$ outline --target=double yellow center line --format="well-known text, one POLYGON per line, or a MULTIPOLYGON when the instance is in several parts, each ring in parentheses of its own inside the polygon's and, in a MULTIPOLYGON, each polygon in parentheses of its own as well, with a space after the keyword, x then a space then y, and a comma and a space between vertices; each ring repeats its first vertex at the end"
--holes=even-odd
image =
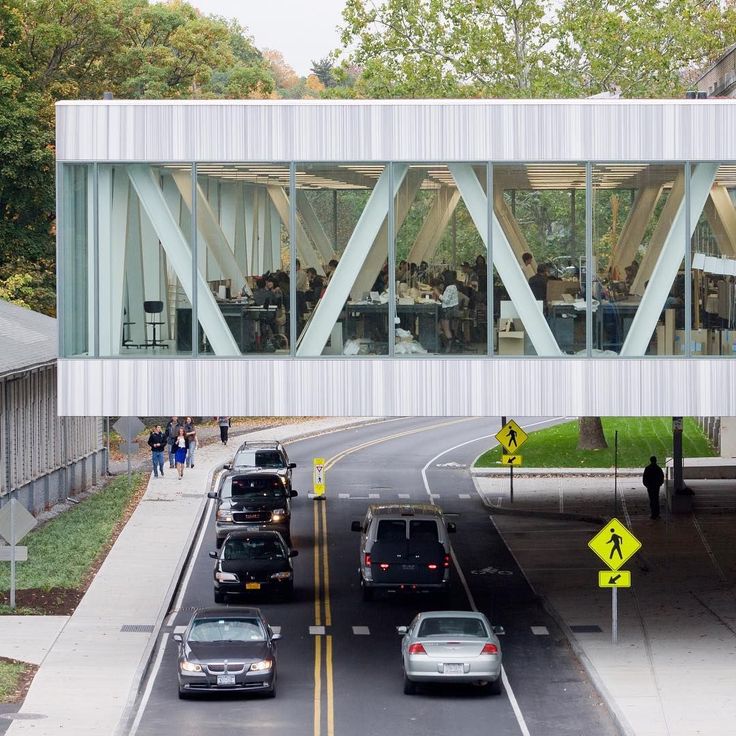
MULTIPOLYGON (((324 499, 313 504, 313 519, 314 541, 313 551, 314 573, 314 625, 328 627, 332 625, 329 570, 329 553, 327 539, 327 508, 328 500, 324 499)), ((314 635, 315 648, 314 657, 314 709, 313 730, 314 736, 322 736, 323 666, 324 659, 324 679, 326 722, 326 736, 334 736, 334 690, 333 667, 333 638, 330 633, 314 635)), ((351 454, 376 445, 418 433, 433 430, 467 421, 472 418, 464 418, 437 423, 371 440, 346 449, 329 459, 325 465, 325 472, 332 468, 338 462, 351 454)))

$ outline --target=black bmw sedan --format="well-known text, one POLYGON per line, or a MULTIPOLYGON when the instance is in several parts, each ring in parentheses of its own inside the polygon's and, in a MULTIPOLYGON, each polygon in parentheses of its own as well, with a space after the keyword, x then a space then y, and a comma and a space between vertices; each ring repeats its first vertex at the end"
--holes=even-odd
POLYGON ((210 556, 217 560, 214 571, 214 599, 216 603, 224 603, 227 595, 242 595, 253 592, 274 592, 284 597, 291 597, 294 589, 293 567, 291 559, 299 553, 295 550, 290 550, 280 533, 273 531, 250 532, 238 531, 229 534, 219 552, 211 552, 210 556))
POLYGON ((280 634, 274 634, 258 608, 233 608, 226 609, 200 609, 195 612, 183 634, 175 634, 174 639, 179 641, 178 674, 179 698, 185 698, 195 693, 218 692, 260 692, 271 697, 275 696, 277 676, 275 642, 280 638, 280 634))

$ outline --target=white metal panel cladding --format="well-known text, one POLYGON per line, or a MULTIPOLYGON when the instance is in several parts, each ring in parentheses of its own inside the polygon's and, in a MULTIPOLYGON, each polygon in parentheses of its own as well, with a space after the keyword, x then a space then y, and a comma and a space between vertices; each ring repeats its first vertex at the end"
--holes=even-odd
POLYGON ((574 415, 673 416, 682 415, 736 415, 736 361, 721 359, 502 359, 342 359, 191 359, 169 360, 160 358, 145 360, 61 359, 58 364, 60 413, 71 415, 167 415, 175 411, 197 415, 411 416, 574 415))
POLYGON ((359 161, 637 161, 736 160, 736 138, 724 132, 736 130, 736 100, 703 100, 515 100, 305 101, 78 101, 57 103, 57 158, 62 161, 206 161, 210 162, 359 161))

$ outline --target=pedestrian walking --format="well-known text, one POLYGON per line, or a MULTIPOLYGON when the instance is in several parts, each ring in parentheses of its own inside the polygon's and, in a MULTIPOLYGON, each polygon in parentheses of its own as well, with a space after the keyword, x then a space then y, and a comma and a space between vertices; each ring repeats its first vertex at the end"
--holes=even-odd
POLYGON ((159 477, 159 471, 162 478, 164 474, 164 453, 167 446, 167 436, 162 430, 161 425, 156 425, 154 431, 150 433, 148 440, 148 444, 152 451, 152 461, 154 477, 159 477))
POLYGON ((648 493, 650 506, 650 518, 654 520, 659 519, 660 515, 660 501, 659 496, 661 487, 664 483, 664 474, 662 468, 658 465, 656 456, 651 456, 649 465, 644 468, 642 479, 642 483, 646 488, 648 493))
POLYGON ((196 429, 192 417, 187 417, 184 427, 187 443, 188 452, 186 458, 186 466, 189 467, 194 468, 194 459, 197 446, 196 429))
POLYGON ((168 450, 169 467, 173 469, 175 466, 175 452, 174 443, 178 433, 178 427, 182 425, 178 417, 173 416, 166 426, 166 435, 168 450))
POLYGON ((220 436, 222 444, 226 446, 228 441, 228 435, 230 424, 231 424, 229 416, 216 417, 220 431, 220 436))
POLYGON ((175 461, 179 479, 182 479, 185 463, 188 453, 187 438, 184 426, 178 425, 177 436, 175 437, 174 444, 175 461))

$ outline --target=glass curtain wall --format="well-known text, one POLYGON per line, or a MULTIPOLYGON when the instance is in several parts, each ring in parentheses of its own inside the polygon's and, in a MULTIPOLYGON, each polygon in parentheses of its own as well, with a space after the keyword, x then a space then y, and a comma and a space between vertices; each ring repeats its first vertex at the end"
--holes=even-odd
MULTIPOLYGON (((715 178, 699 217, 692 216, 693 233, 691 242, 693 295, 692 308, 691 353, 693 357, 736 357, 736 164, 721 164, 715 173, 715 178)), ((691 198, 697 195, 697 174, 708 177, 712 172, 698 170, 715 166, 709 163, 693 165, 693 176, 694 182, 691 186, 691 198)), ((698 215, 700 199, 693 210, 694 215, 698 215)))
MULTIPOLYGON (((388 245, 389 171, 383 164, 296 164, 296 301, 294 308, 298 339, 295 353, 300 356, 331 355, 388 355, 388 314, 389 290, 388 245)), ((396 178, 395 186, 402 185, 396 178)))
POLYGON ((685 279, 684 266, 685 244, 685 170, 682 164, 628 164, 613 163, 593 165, 593 263, 593 340, 594 356, 627 355, 628 356, 685 354, 685 279))
POLYGON ((191 214, 182 197, 182 190, 191 189, 191 165, 153 164, 99 164, 98 169, 97 204, 98 212, 99 333, 100 355, 156 356, 192 355, 192 257, 191 214))
MULTIPOLYGON (((198 304, 199 326, 199 353, 205 355, 289 353, 290 276, 289 213, 289 164, 236 164, 198 163, 197 168, 197 269, 202 303, 198 304)), ((185 204, 190 208, 192 195, 189 190, 185 204)))
POLYGON ((474 217, 486 228, 485 199, 486 165, 456 164, 450 166, 441 164, 413 165, 396 164, 394 177, 403 179, 396 190, 394 209, 396 240, 396 327, 394 353, 399 356, 432 355, 482 355, 487 353, 487 269, 476 264, 485 264, 487 249, 474 217), (470 196, 476 208, 472 212, 465 201, 470 196))
POLYGON ((97 327, 94 321, 94 237, 93 164, 62 164, 60 172, 60 194, 58 224, 59 254, 60 258, 59 309, 62 331, 61 355, 67 357, 95 355, 94 342, 97 327))
POLYGON ((586 355, 585 244, 585 165, 578 164, 494 164, 493 177, 494 326, 495 353, 502 356, 523 355, 586 355))

